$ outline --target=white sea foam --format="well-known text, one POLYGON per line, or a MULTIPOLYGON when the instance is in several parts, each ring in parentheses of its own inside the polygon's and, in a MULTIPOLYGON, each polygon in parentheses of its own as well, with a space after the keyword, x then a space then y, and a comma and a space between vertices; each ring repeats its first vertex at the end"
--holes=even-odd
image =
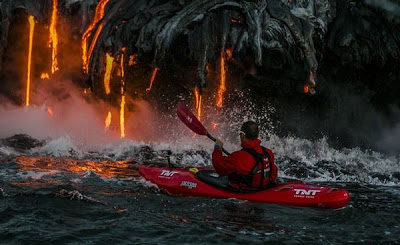
MULTIPOLYGON (((300 162, 312 175, 302 179, 306 181, 315 181, 322 182, 326 181, 357 182, 378 185, 399 185, 399 180, 395 177, 399 170, 400 164, 399 157, 389 156, 373 151, 363 151, 358 148, 346 148, 338 150, 330 146, 326 138, 314 141, 290 137, 282 138, 272 134, 268 139, 264 140, 262 144, 272 149, 277 160, 278 168, 281 163, 280 177, 291 177, 300 178, 292 175, 286 170, 295 169, 300 162), (288 167, 282 169, 282 162, 285 158, 293 160, 288 167), (336 172, 329 168, 322 167, 326 160, 336 172)), ((48 140, 44 146, 33 149, 30 153, 34 155, 46 155, 58 157, 73 157, 83 159, 100 159, 119 160, 135 159, 140 162, 144 160, 167 161, 165 151, 171 151, 170 159, 172 163, 185 166, 200 166, 211 165, 212 143, 203 137, 197 136, 195 142, 188 141, 168 143, 151 143, 139 142, 129 139, 115 140, 105 145, 85 145, 74 140, 69 135, 52 140, 48 140)), ((230 145, 230 150, 234 149, 234 143, 230 145)))
POLYGON ((21 153, 19 153, 13 149, 9 147, 5 146, 0 146, 0 156, 2 155, 10 157, 11 156, 17 156, 21 153))
MULTIPOLYGON (((398 185, 400 180, 391 177, 397 172, 398 174, 400 167, 400 161, 399 157, 393 156, 389 156, 373 151, 364 151, 358 148, 353 148, 335 149, 328 144, 326 137, 316 141, 305 140, 293 137, 281 138, 273 135, 266 141, 264 141, 265 145, 272 149, 279 162, 279 158, 286 157, 305 164, 311 169, 318 171, 318 177, 305 179, 315 181, 341 181, 360 182, 378 185, 398 185), (350 175, 341 174, 336 176, 331 171, 320 169, 315 165, 323 161, 334 162, 333 168, 341 169, 354 169, 350 175), (389 178, 383 180, 373 176, 375 175, 385 175, 389 178)), ((290 177, 281 172, 281 176, 290 177)))
POLYGON ((146 180, 147 179, 141 178, 138 178, 134 179, 134 181, 135 183, 148 188, 154 188, 159 190, 158 186, 155 184, 151 182, 146 180))
POLYGON ((36 151, 40 155, 44 155, 58 157, 80 156, 82 155, 82 153, 79 148, 78 144, 71 139, 72 138, 67 135, 62 137, 61 137, 50 141, 42 147, 32 150, 33 152, 36 151))
POLYGON ((26 178, 38 180, 43 178, 43 177, 48 175, 52 175, 52 176, 56 174, 61 173, 60 171, 56 170, 50 170, 45 172, 29 171, 25 171, 16 173, 16 176, 23 179, 27 179, 26 178))

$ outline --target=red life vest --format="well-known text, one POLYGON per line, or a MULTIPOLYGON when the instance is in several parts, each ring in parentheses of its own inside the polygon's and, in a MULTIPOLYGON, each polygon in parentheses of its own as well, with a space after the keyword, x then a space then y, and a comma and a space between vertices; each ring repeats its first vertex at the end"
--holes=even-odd
MULTIPOLYGON (((257 163, 256 158, 250 153, 244 150, 239 150, 234 152, 227 156, 223 156, 221 148, 215 148, 212 155, 212 161, 215 171, 221 176, 231 176, 232 187, 245 189, 251 186, 252 189, 260 187, 262 169, 258 168, 253 175, 251 173, 257 163), (238 178, 235 178, 235 174, 239 174, 238 178)), ((264 169, 263 186, 266 187, 275 181, 278 175, 278 169, 274 162, 274 155, 272 151, 267 148, 265 148, 270 157, 263 155, 263 147, 260 145, 261 141, 257 139, 255 140, 250 140, 242 142, 241 143, 243 149, 251 149, 264 156, 265 162, 264 169), (269 175, 267 172, 268 166, 270 169, 269 175)))
POLYGON ((251 148, 244 148, 240 151, 244 151, 250 154, 254 158, 256 162, 255 164, 249 173, 245 175, 236 173, 231 173, 228 177, 231 183, 235 187, 240 187, 255 188, 254 182, 256 181, 255 177, 257 176, 259 182, 256 188, 263 189, 267 187, 270 182, 268 181, 271 179, 272 171, 271 167, 273 162, 270 155, 266 149, 266 148, 261 146, 263 153, 261 154, 255 150, 251 148))

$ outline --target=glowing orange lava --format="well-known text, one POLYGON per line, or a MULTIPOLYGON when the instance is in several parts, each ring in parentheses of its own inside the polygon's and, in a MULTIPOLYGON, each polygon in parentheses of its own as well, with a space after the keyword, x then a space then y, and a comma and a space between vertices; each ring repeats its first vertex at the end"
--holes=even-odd
POLYGON ((201 117, 202 103, 202 96, 199 92, 198 88, 196 87, 194 91, 195 93, 196 107, 197 113, 197 117, 200 122, 201 117))
MULTIPOLYGON (((93 50, 91 51, 89 55, 88 56, 87 49, 87 41, 88 39, 91 35, 91 33, 98 22, 104 17, 105 9, 105 8, 107 4, 110 0, 100 0, 100 1, 96 7, 95 14, 92 22, 88 27, 82 36, 82 47, 83 53, 82 57, 83 61, 83 65, 85 72, 88 72, 88 60, 90 60, 90 57, 93 50)), ((97 41, 98 36, 100 33, 102 28, 102 24, 98 29, 96 33, 96 35, 92 42, 92 47, 97 41)))
POLYGON ((228 59, 232 59, 232 48, 230 48, 226 50, 226 53, 228 57, 228 59))
POLYGON ((211 68, 210 64, 207 64, 206 67, 207 74, 209 74, 211 72, 211 68))
POLYGON ((306 84, 304 84, 304 89, 303 87, 304 90, 305 95, 306 94, 309 93, 309 86, 306 82, 306 84))
POLYGON ((121 79, 121 93, 122 95, 120 109, 120 136, 121 138, 125 138, 125 95, 125 83, 124 78, 125 74, 124 67, 124 60, 125 56, 126 48, 123 48, 120 60, 121 72, 122 81, 121 79))
POLYGON ((153 85, 153 83, 156 77, 157 73, 159 69, 160 68, 156 67, 153 69, 153 71, 149 87, 146 89, 147 92, 150 91, 153 85))
POLYGON ((218 89, 217 96, 217 101, 216 106, 220 108, 222 107, 223 103, 223 94, 226 90, 226 74, 225 61, 225 57, 223 52, 221 53, 220 64, 220 85, 218 89))
POLYGON ((45 79, 49 79, 49 74, 47 73, 42 73, 40 78, 43 80, 45 79))
POLYGON ((57 30, 58 10, 58 0, 53 0, 53 6, 51 18, 50 31, 49 44, 52 48, 52 65, 51 70, 52 74, 59 70, 58 66, 58 62, 57 58, 58 54, 58 37, 57 30))
POLYGON ((49 107, 46 108, 48 114, 49 114, 52 118, 54 114, 52 109, 49 107))
POLYGON ((125 75, 124 66, 125 53, 126 49, 125 46, 122 50, 121 56, 120 59, 121 76, 123 78, 121 83, 122 83, 123 86, 124 84, 124 79, 125 75))
POLYGON ((109 95, 111 91, 110 87, 111 73, 112 71, 114 58, 107 53, 106 56, 106 71, 104 77, 104 83, 105 91, 106 95, 109 95))
POLYGON ((309 76, 305 84, 303 89, 304 93, 312 95, 316 92, 315 91, 314 89, 316 85, 315 80, 315 73, 311 71, 310 70, 309 76))
POLYGON ((128 62, 129 66, 132 66, 136 64, 137 63, 136 59, 136 55, 130 55, 129 58, 129 64, 128 62))
POLYGON ((125 112, 125 95, 122 95, 120 110, 120 134, 121 138, 125 138, 126 134, 125 136, 125 120, 124 116, 125 112))
POLYGON ((106 133, 109 129, 111 124, 112 116, 111 112, 109 111, 107 116, 105 120, 105 131, 106 133))
POLYGON ((101 23, 98 28, 94 36, 90 46, 89 51, 87 55, 87 61, 85 66, 85 70, 87 74, 89 70, 89 65, 92 54, 96 44, 99 36, 104 26, 103 23, 101 23))
POLYGON ((27 78, 26 100, 24 105, 29 106, 30 102, 30 94, 31 76, 31 63, 32 57, 33 39, 35 25, 34 16, 29 16, 28 20, 29 22, 30 29, 29 40, 29 46, 28 59, 27 78))

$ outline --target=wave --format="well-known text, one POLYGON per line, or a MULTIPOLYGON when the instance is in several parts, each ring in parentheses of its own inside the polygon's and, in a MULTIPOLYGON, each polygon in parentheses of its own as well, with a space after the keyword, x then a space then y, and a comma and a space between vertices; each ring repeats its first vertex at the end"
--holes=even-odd
MULTIPOLYGON (((325 182, 350 182, 375 185, 400 186, 400 156, 389 156, 377 152, 352 148, 335 149, 328 144, 328 140, 324 137, 315 141, 290 137, 281 138, 275 135, 262 140, 265 146, 272 149, 275 155, 280 177, 293 178, 306 181, 325 182)), ((63 158, 78 159, 85 161, 132 161, 139 164, 156 163, 162 163, 167 164, 168 160, 175 166, 181 166, 186 167, 190 166, 201 167, 211 165, 212 144, 208 141, 199 138, 194 140, 185 140, 181 142, 165 143, 153 143, 139 142, 127 139, 119 140, 103 145, 86 145, 66 135, 58 138, 45 140, 42 144, 26 150, 16 149, 14 145, 7 144, 7 139, 0 140, 0 159, 22 156, 48 156, 58 158, 62 165, 63 158)), ((113 171, 113 177, 121 174, 125 177, 134 176, 130 172, 122 173, 127 166, 119 165, 110 167, 110 163, 106 163, 108 171, 113 171), (114 170, 120 166, 122 170, 114 170)), ((28 136, 15 135, 16 141, 36 141, 28 136)), ((228 150, 232 150, 234 146, 228 144, 228 150)), ((35 174, 39 177, 44 174, 35 174)), ((89 170, 95 172, 95 168, 89 170)))

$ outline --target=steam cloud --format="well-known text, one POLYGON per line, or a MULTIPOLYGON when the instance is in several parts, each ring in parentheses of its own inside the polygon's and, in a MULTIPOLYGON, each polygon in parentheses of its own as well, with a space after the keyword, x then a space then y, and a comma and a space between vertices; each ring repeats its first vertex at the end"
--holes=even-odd
MULTIPOLYGON (((53 138, 68 135, 72 138, 83 143, 93 144, 100 143, 105 143, 111 140, 119 137, 119 108, 114 108, 102 101, 94 99, 92 95, 85 95, 82 90, 73 85, 71 81, 64 81, 49 80, 41 82, 43 86, 32 93, 33 105, 29 107, 24 107, 16 106, 12 104, 3 97, 0 101, 0 113, 1 117, 0 124, 0 138, 9 137, 16 134, 27 134, 35 138, 40 139, 53 138), (106 132, 104 129, 104 120, 109 110, 113 115, 113 125, 110 131, 106 132)), ((151 122, 154 122, 152 109, 150 105, 143 101, 134 102, 130 101, 134 108, 134 112, 126 112, 131 117, 129 123, 126 127, 131 136, 138 140, 148 140, 153 136, 150 128, 154 126, 151 122)))

